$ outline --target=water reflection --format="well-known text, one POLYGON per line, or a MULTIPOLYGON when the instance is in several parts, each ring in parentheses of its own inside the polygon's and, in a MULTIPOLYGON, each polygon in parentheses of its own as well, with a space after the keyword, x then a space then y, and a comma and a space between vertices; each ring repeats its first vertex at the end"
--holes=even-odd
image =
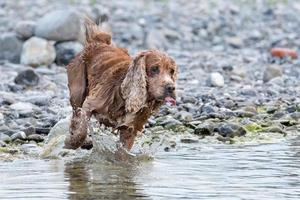
POLYGON ((141 199, 149 199, 144 193, 143 195, 143 190, 139 188, 135 182, 135 177, 139 172, 139 168, 136 164, 114 163, 110 163, 106 162, 105 164, 94 163, 72 162, 72 163, 66 163, 64 172, 65 178, 69 183, 69 199, 80 199, 84 200, 89 199, 122 199, 126 200, 141 199))

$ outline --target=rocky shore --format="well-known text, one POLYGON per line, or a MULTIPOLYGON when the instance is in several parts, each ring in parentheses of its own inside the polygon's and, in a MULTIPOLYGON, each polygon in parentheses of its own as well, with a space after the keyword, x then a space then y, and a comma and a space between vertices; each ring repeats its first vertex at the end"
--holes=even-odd
POLYGON ((104 4, 89 0, 81 1, 18 1, 2 0, 0 4, 0 44, 0 159, 8 160, 14 157, 29 155, 38 155, 49 133, 55 134, 67 132, 67 117, 71 115, 65 65, 83 48, 80 42, 81 34, 82 15, 86 15, 96 21, 101 21, 106 29, 112 32, 115 43, 124 48, 128 48, 132 55, 140 50, 150 48, 157 48, 165 50, 175 59, 180 70, 178 84, 178 99, 176 107, 163 106, 159 113, 149 120, 145 134, 148 138, 145 142, 150 143, 161 137, 168 137, 167 141, 163 147, 166 152, 176 149, 179 143, 205 143, 209 142, 235 144, 269 142, 280 140, 300 134, 300 63, 296 54, 300 45, 300 20, 298 16, 300 9, 300 3, 296 1, 256 1, 252 3, 241 1, 200 1, 192 0, 187 2, 182 0, 170 1, 110 1, 104 4), (274 47, 284 47, 295 54, 281 56, 270 52, 274 47))

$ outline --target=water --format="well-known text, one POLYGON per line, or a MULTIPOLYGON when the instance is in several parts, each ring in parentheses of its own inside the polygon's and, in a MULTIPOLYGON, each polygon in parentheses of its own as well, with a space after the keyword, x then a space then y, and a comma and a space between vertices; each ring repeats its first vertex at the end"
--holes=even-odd
POLYGON ((264 144, 247 146, 211 144, 201 145, 197 144, 193 145, 189 144, 182 147, 177 151, 169 152, 157 152, 153 161, 141 161, 133 163, 117 163, 80 161, 68 162, 61 160, 19 160, 7 163, 0 163, 0 172, 1 176, 0 187, 0 199, 123 199, 167 199, 171 200, 182 199, 222 199, 226 200, 237 199, 300 199, 300 138, 284 141, 274 144, 264 144))

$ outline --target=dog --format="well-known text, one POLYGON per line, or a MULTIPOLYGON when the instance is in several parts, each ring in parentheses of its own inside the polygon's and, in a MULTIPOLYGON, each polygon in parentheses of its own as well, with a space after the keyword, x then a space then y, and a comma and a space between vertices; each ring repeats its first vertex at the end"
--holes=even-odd
POLYGON ((115 46, 112 42, 112 38, 110 34, 103 31, 100 26, 88 19, 85 23, 85 42, 84 49, 71 61, 67 67, 68 84, 70 95, 70 102, 73 109, 73 113, 70 126, 70 132, 65 140, 65 148, 70 149, 76 149, 91 143, 87 141, 88 129, 88 122, 93 115, 100 124, 111 127, 119 133, 121 147, 129 151, 132 147, 138 132, 143 131, 144 125, 152 114, 158 111, 159 107, 165 103, 175 105, 176 101, 176 89, 177 67, 175 61, 165 53, 158 50, 149 50, 138 53, 135 57, 131 57, 126 49, 115 46))

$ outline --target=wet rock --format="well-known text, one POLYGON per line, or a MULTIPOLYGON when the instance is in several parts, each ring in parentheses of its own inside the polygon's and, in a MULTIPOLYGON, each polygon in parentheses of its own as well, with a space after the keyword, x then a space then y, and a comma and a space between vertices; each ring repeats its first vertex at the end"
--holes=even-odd
POLYGON ((200 141, 198 139, 188 138, 182 138, 180 141, 183 143, 188 143, 189 144, 193 143, 197 143, 200 141))
POLYGON ((34 34, 35 29, 36 25, 36 23, 32 21, 21 21, 16 24, 15 31, 18 37, 20 37, 20 38, 25 40, 33 36, 34 34))
POLYGON ((282 76, 283 72, 281 66, 277 65, 269 65, 265 70, 263 74, 263 80, 264 82, 268 82, 274 78, 282 76))
POLYGON ((39 77, 32 69, 29 69, 19 72, 14 81, 15 81, 16 85, 17 84, 28 86, 36 86, 39 82, 39 77))
POLYGON ((32 134, 28 136, 27 137, 27 138, 25 139, 30 140, 37 142, 38 143, 39 142, 43 142, 44 140, 43 136, 42 136, 38 134, 32 134))
POLYGON ((14 33, 1 33, 0 38, 0 60, 7 60, 14 63, 19 63, 23 44, 23 42, 19 39, 17 37, 14 33))
POLYGON ((22 144, 20 148, 21 152, 22 150, 24 154, 38 155, 41 151, 41 148, 36 145, 38 144, 34 144, 28 143, 30 144, 22 144))
POLYGON ((246 130, 242 127, 236 124, 230 123, 223 123, 219 125, 216 129, 216 130, 221 136, 226 137, 245 136, 244 135, 246 134, 246 130))
POLYGON ((25 132, 21 131, 18 131, 12 135, 11 138, 13 141, 17 140, 17 139, 21 140, 25 140, 26 139, 26 135, 25 132))
POLYGON ((3 133, 0 133, 0 141, 2 141, 6 143, 8 143, 12 141, 11 137, 10 137, 7 135, 3 133))
POLYGON ((63 10, 58 10, 50 12, 45 15, 40 19, 37 22, 36 28, 35 30, 35 34, 37 37, 41 37, 49 40, 60 41, 62 41, 77 40, 79 36, 81 29, 81 25, 82 19, 80 13, 75 10, 70 9, 67 9, 63 10))
POLYGON ((160 122, 160 126, 161 125, 167 128, 172 128, 178 125, 182 125, 183 124, 179 121, 175 119, 171 116, 167 116, 165 119, 160 122))
POLYGON ((264 128, 264 131, 267 132, 280 133, 284 133, 283 129, 279 126, 270 126, 272 127, 268 127, 264 128))
POLYGON ((204 124, 199 124, 194 131, 194 134, 199 135, 213 135, 214 127, 214 125, 210 123, 202 123, 204 124))
POLYGON ((57 122, 55 125, 50 131, 47 137, 45 142, 48 143, 53 139, 59 137, 57 136, 66 135, 69 133, 70 120, 69 116, 68 118, 63 119, 57 122))
POLYGON ((4 141, 0 140, 0 147, 6 147, 7 145, 4 141))
POLYGON ((24 43, 22 51, 21 59, 21 63, 26 65, 30 65, 31 66, 36 67, 40 65, 49 65, 54 61, 55 57, 56 56, 54 47, 52 42, 46 40, 41 38, 36 37, 32 37, 24 43))
POLYGON ((213 72, 215 73, 211 73, 209 76, 208 83, 209 86, 218 87, 223 87, 224 85, 224 80, 223 76, 219 73, 218 72, 213 72))
POLYGON ((78 42, 68 41, 70 42, 62 42, 55 45, 56 55, 56 57, 55 62, 59 65, 67 65, 83 48, 82 44, 81 44, 78 42))

